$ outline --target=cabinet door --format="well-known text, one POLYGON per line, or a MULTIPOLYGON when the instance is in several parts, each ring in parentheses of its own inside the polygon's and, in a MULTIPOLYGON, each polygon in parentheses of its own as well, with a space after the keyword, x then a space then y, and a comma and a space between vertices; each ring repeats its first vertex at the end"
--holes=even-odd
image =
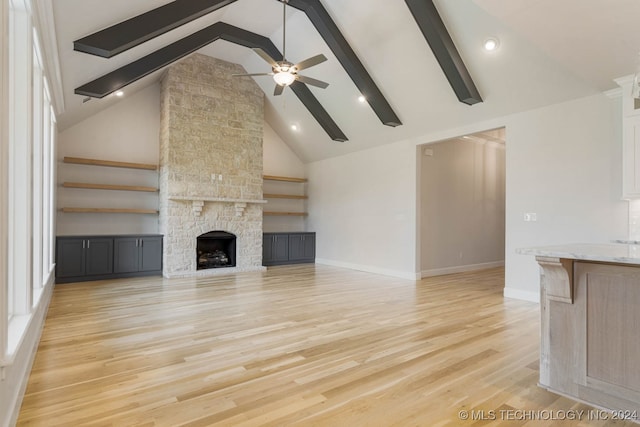
POLYGON ((287 234, 279 234, 272 236, 274 237, 272 257, 272 261, 287 261, 289 258, 289 239, 287 234))
POLYGON ((130 237, 114 238, 114 273, 124 273, 137 272, 139 268, 139 263, 138 238, 130 237))
POLYGON ((263 234, 263 239, 262 243, 263 247, 262 252, 262 259, 263 265, 273 261, 273 235, 269 234, 263 234))
POLYGON ((298 233, 289 235, 289 261, 312 261, 315 257, 315 235, 312 233, 298 233))
POLYGON ((290 261, 295 261, 303 259, 303 234, 289 234, 289 254, 288 256, 290 261))
POLYGON ((57 239, 56 264, 56 278, 83 276, 85 273, 85 261, 84 252, 85 240, 80 238, 78 239, 57 239))
POLYGON ((146 237, 139 239, 139 271, 158 271, 162 270, 162 237, 146 237))
POLYGON ((315 260, 315 233, 308 233, 303 236, 303 250, 302 254, 304 259, 312 261, 315 260))
POLYGON ((86 239, 85 258, 85 275, 101 275, 113 273, 113 238, 92 238, 90 239, 86 239))

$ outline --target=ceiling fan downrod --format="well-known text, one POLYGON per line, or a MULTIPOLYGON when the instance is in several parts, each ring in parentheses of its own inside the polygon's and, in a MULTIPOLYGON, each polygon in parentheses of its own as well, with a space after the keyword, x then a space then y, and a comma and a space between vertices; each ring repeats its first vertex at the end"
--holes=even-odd
POLYGON ((286 7, 288 3, 288 0, 281 0, 283 4, 283 57, 282 61, 285 62, 286 60, 286 7))

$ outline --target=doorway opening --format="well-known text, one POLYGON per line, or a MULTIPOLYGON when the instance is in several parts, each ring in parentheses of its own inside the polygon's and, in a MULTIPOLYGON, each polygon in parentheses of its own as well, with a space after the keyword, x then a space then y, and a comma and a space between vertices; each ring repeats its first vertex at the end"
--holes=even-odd
POLYGON ((505 252, 505 199, 506 131, 504 127, 462 136, 419 146, 418 176, 420 224, 419 231, 421 276, 425 277, 504 266, 505 252))

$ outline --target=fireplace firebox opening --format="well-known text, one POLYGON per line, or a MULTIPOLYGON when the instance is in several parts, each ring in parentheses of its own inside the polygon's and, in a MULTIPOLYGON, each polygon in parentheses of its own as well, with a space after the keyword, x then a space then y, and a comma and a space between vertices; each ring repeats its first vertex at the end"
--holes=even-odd
POLYGON ((197 237, 197 270, 217 268, 232 267, 236 267, 236 235, 223 231, 211 231, 197 237))

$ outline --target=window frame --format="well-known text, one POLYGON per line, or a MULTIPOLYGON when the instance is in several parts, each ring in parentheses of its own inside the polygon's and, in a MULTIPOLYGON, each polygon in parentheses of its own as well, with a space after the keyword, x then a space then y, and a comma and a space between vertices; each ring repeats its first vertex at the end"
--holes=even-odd
POLYGON ((56 116, 45 66, 46 60, 40 47, 40 39, 30 0, 0 0, 2 25, 10 31, 0 33, 0 114, 0 368, 12 364, 23 341, 28 335, 36 313, 42 313, 41 297, 48 286, 53 286, 55 262, 55 222, 56 116))
MULTIPOLYGON (((0 327, 0 365, 5 359, 5 355, 7 351, 8 331, 4 324, 4 318, 8 324, 8 268, 7 258, 8 252, 7 248, 8 244, 8 148, 9 138, 8 134, 9 92, 9 80, 7 71, 9 66, 9 41, 7 36, 8 32, 0 31, 0 38, 0 80, 0 327)), ((9 0, 1 0, 0 9, 0 21, 2 28, 9 28, 9 0)))

